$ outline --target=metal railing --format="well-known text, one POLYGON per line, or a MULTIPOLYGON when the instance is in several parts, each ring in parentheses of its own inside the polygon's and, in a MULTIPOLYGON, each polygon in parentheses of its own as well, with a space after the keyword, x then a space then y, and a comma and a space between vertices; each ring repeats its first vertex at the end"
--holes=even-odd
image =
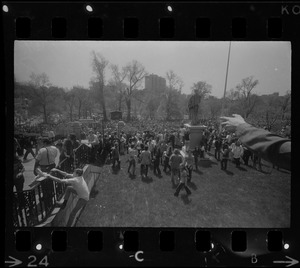
POLYGON ((74 150, 74 167, 78 168, 82 168, 85 165, 90 163, 92 151, 92 148, 91 148, 85 144, 81 144, 78 148, 74 150))
MULTIPOLYGON (((55 203, 61 199, 65 192, 66 184, 54 182, 53 180, 45 179, 35 185, 29 190, 25 190, 21 192, 13 192, 13 225, 16 227, 22 227, 35 226, 43 223, 50 216, 52 212, 55 207, 55 203)), ((74 163, 73 168, 81 168, 85 165, 90 163, 92 149, 88 146, 82 143, 74 152, 74 163)), ((54 171, 53 175, 59 178, 62 178, 62 175, 54 171)))
MULTIPOLYGON (((65 189, 65 184, 58 183, 51 180, 46 179, 36 184, 32 189, 19 192, 14 192, 13 213, 13 223, 15 227, 35 226, 42 223, 49 217, 55 206, 55 202, 61 199, 64 193, 65 189)), ((58 177, 59 177, 59 174, 53 174, 58 177)))

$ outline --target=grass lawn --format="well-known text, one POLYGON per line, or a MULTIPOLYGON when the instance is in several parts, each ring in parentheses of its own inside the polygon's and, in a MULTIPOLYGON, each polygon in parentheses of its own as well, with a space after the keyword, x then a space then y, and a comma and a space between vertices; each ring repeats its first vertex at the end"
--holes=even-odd
POLYGON ((121 170, 115 174, 110 165, 104 166, 102 174, 91 194, 91 198, 77 223, 78 227, 201 227, 214 228, 220 227, 269 228, 282 228, 289 227, 290 219, 290 194, 291 174, 286 171, 279 171, 271 168, 270 164, 264 163, 263 170, 268 172, 262 173, 244 165, 239 170, 233 163, 228 162, 227 172, 220 169, 220 163, 215 160, 211 161, 200 161, 199 173, 193 172, 192 182, 187 184, 193 193, 188 197, 183 188, 178 197, 173 196, 176 189, 172 189, 171 176, 164 173, 162 178, 156 177, 150 169, 147 179, 141 179, 139 164, 137 168, 135 178, 130 177, 127 171, 128 163, 126 163, 127 155, 121 157, 121 170))

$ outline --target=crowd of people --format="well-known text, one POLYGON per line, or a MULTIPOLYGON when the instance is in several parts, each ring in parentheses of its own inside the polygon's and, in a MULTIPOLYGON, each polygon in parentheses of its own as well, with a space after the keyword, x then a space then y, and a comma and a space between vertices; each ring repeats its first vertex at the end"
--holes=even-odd
POLYGON ((109 122, 104 126, 92 128, 87 126, 82 126, 80 138, 72 133, 65 137, 57 139, 52 128, 47 128, 47 135, 15 135, 14 142, 14 173, 13 186, 15 187, 20 204, 25 204, 25 200, 22 194, 25 180, 23 175, 25 168, 23 164, 30 153, 35 161, 33 172, 33 176, 43 176, 58 183, 67 184, 65 195, 61 200, 56 202, 61 209, 65 208, 71 193, 78 195, 78 201, 67 222, 67 226, 72 226, 76 213, 86 205, 89 200, 90 191, 83 177, 83 170, 76 165, 77 150, 82 146, 90 146, 88 163, 96 165, 109 165, 117 173, 124 165, 129 177, 134 178, 139 175, 142 180, 147 180, 150 172, 160 178, 164 172, 165 177, 170 177, 170 185, 174 191, 174 196, 178 197, 181 190, 185 190, 187 195, 193 194, 189 187, 193 179, 194 172, 198 172, 201 167, 200 160, 209 161, 214 157, 221 170, 227 171, 229 161, 239 170, 241 164, 251 166, 249 162, 251 158, 252 168, 262 171, 262 159, 270 162, 275 167, 290 170, 291 150, 291 138, 285 133, 278 135, 270 132, 263 128, 257 128, 245 122, 241 116, 233 114, 233 117, 220 117, 218 122, 213 120, 200 122, 207 125, 203 130, 199 143, 191 145, 189 127, 180 122, 171 122, 148 120, 135 120, 131 123, 124 125, 120 128, 117 122, 109 122))
MULTIPOLYGON (((200 123, 207 125, 203 132, 201 142, 189 150, 189 131, 182 122, 171 122, 152 120, 135 120, 121 129, 118 128, 117 123, 112 121, 107 123, 104 128, 89 128, 83 125, 81 136, 78 140, 74 133, 63 139, 55 140, 55 135, 51 128, 46 129, 49 136, 15 136, 15 159, 16 167, 15 178, 17 191, 23 189, 21 172, 24 168, 20 159, 22 155, 25 162, 30 153, 35 159, 34 171, 38 167, 44 172, 49 172, 52 168, 57 168, 71 174, 75 168, 74 159, 74 153, 81 144, 81 138, 86 139, 85 143, 91 147, 91 153, 89 162, 101 165, 111 164, 113 169, 120 169, 121 160, 128 162, 128 173, 135 176, 138 163, 140 166, 140 176, 148 177, 149 169, 153 170, 154 175, 162 176, 161 166, 166 174, 170 174, 173 187, 178 186, 181 190, 182 184, 187 187, 186 182, 191 180, 193 170, 197 171, 199 167, 199 160, 206 158, 207 154, 213 154, 216 160, 220 162, 220 169, 227 170, 227 161, 232 161, 238 169, 241 164, 250 165, 249 160, 252 159, 252 166, 262 172, 261 153, 250 148, 242 143, 234 131, 230 131, 220 127, 220 121, 207 120, 200 123), (59 153, 59 163, 55 165, 55 159, 59 153), (184 147, 185 152, 181 153, 184 147)), ((280 168, 275 163, 273 167, 280 168)))

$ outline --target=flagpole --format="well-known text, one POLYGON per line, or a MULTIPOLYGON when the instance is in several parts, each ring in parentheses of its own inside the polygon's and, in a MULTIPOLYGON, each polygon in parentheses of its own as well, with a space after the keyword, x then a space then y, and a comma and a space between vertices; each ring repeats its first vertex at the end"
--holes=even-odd
MULTIPOLYGON (((227 82, 228 75, 229 65, 230 56, 231 46, 231 40, 229 44, 228 56, 227 63, 226 74, 225 81, 224 92, 222 102, 221 112, 221 116, 224 116, 224 110, 225 98, 226 94, 227 82)), ((221 123, 220 121, 220 125, 219 130, 221 134, 221 127, 222 129, 221 123)))
POLYGON ((225 115, 223 114, 224 112, 224 106, 226 93, 227 83, 228 74, 229 66, 230 55, 231 47, 231 42, 230 40, 229 47, 228 55, 227 64, 226 74, 225 81, 224 91, 222 103, 221 116, 225 115))

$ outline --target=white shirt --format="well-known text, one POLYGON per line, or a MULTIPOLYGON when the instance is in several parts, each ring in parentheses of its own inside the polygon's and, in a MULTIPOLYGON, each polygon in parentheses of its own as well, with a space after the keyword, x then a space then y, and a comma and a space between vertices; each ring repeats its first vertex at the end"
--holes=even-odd
POLYGON ((71 185, 77 193, 79 198, 81 198, 87 201, 89 201, 89 195, 90 193, 87 184, 84 179, 83 176, 79 176, 81 177, 76 177, 68 179, 63 179, 62 181, 66 182, 66 183, 71 185))
POLYGON ((56 147, 52 146, 46 146, 48 147, 41 148, 38 152, 37 157, 36 155, 36 160, 39 161, 39 164, 45 166, 45 165, 49 165, 55 163, 56 156, 58 155, 58 150, 56 147), (49 157, 49 162, 48 160, 49 157), (48 157, 47 155, 48 153, 48 157))
POLYGON ((54 131, 49 131, 48 134, 49 139, 50 138, 54 138, 55 136, 54 131))
POLYGON ((242 147, 243 146, 239 146, 233 145, 232 148, 233 157, 235 158, 239 158, 243 155, 243 151, 244 151, 242 147))
POLYGON ((130 159, 136 159, 134 158, 138 155, 137 154, 136 150, 135 150, 131 148, 128 149, 130 159))
POLYGON ((94 134, 89 134, 87 138, 89 143, 94 144, 99 144, 99 141, 96 135, 94 134))
POLYGON ((140 140, 138 140, 136 144, 137 149, 141 149, 141 147, 142 141, 140 140))

